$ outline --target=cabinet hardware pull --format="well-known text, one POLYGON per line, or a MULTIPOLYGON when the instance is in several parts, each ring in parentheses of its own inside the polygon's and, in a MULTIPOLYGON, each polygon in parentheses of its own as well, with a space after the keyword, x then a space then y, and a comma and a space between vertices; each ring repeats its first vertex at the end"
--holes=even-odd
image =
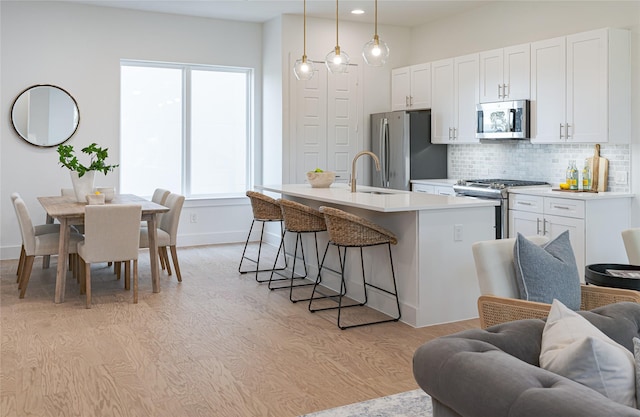
POLYGON ((409 106, 412 107, 413 105, 413 96, 409 96, 409 106))
POLYGON ((552 206, 552 208, 566 210, 570 210, 570 207, 566 206, 561 206, 556 205, 552 206))
POLYGON ((532 206, 532 203, 531 202, 519 201, 515 204, 519 205, 532 206))
POLYGON ((565 129, 565 136, 568 140, 569 138, 569 128, 570 126, 567 122, 565 129))
POLYGON ((559 138, 562 139, 563 137, 563 126, 564 126, 561 122, 560 127, 559 138))
POLYGON ((536 228, 537 228, 536 230, 536 234, 539 235, 540 235, 540 220, 538 217, 536 220, 537 224, 536 228))
POLYGON ((408 107, 409 107, 409 96, 405 96, 405 106, 408 107))
POLYGON ((547 229, 546 227, 547 221, 545 218, 543 221, 543 235, 547 235, 547 229))
POLYGON ((449 128, 448 137, 450 141, 452 138, 452 129, 450 126, 449 128))
POLYGON ((457 128, 454 127, 453 130, 453 139, 456 140, 457 140, 457 128))
POLYGON ((504 84, 503 85, 503 98, 505 98, 509 97, 510 93, 510 85, 504 84))
POLYGON ((503 98, 503 96, 501 92, 501 87, 502 87, 499 83, 498 85, 498 98, 503 98))

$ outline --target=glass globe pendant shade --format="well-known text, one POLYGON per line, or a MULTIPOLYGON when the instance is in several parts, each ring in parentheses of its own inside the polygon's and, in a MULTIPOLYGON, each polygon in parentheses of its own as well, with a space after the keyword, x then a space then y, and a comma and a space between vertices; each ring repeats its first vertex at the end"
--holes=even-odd
POLYGON ((307 60, 306 54, 295 62, 293 69, 297 80, 303 81, 307 81, 313 78, 314 73, 315 69, 312 61, 307 60))
POLYGON ((334 74, 343 73, 347 72, 348 67, 350 60, 350 58, 347 53, 340 51, 340 47, 336 45, 335 49, 328 53, 325 59, 325 64, 329 71, 334 74))
POLYGON ((389 56, 389 49, 387 45, 384 41, 380 41, 377 34, 375 37, 365 44, 362 51, 362 55, 366 63, 371 66, 383 66, 386 62, 389 56))

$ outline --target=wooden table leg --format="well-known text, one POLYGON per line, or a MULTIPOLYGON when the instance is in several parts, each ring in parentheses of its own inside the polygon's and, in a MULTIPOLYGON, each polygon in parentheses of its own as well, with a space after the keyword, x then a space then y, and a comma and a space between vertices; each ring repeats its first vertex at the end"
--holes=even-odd
MULTIPOLYGON (((44 255, 42 261, 42 268, 44 269, 48 269, 50 266, 50 256, 48 255, 44 255)), ((48 214, 46 216, 46 224, 52 224, 54 223, 54 219, 48 214)))
POLYGON ((64 302, 65 287, 66 281, 67 263, 70 232, 70 227, 68 219, 63 217, 64 218, 60 218, 60 231, 59 248, 56 281, 54 303, 60 303, 64 302))
POLYGON ((147 220, 148 233, 149 243, 149 250, 150 262, 152 278, 153 292, 156 293, 160 292, 160 275, 159 269, 157 239, 156 218, 156 214, 150 214, 147 220))

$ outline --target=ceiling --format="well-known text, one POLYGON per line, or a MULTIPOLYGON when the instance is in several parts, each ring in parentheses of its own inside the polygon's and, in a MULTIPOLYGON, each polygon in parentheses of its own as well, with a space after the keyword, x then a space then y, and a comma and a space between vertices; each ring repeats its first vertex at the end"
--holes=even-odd
MULTIPOLYGON (((70 2, 90 4, 94 5, 184 15, 253 22, 265 22, 283 14, 301 15, 303 11, 303 0, 284 0, 278 1, 262 0, 72 0, 66 0, 70 2)), ((479 0, 446 0, 442 1, 424 0, 378 0, 378 24, 411 27, 467 11, 491 2, 479 0)), ((342 0, 339 4, 339 19, 360 22, 372 23, 374 19, 374 0, 342 0), (357 8, 364 10, 364 15, 352 15, 350 11, 357 8)), ((319 18, 335 19, 336 2, 332 0, 307 0, 307 16, 319 18)))

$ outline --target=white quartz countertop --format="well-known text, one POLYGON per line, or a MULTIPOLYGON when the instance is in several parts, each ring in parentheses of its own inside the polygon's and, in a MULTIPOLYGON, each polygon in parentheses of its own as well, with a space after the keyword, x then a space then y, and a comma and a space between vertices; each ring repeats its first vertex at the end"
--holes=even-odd
POLYGON ((351 193, 349 185, 333 183, 330 188, 313 188, 308 184, 295 184, 261 185, 254 188, 279 193, 285 195, 310 199, 318 201, 354 207, 381 212, 398 212, 465 208, 495 206, 499 204, 499 200, 486 200, 461 197, 448 196, 364 186, 358 185, 356 193, 351 193), (375 194, 366 191, 382 192, 386 194, 375 194))
POLYGON ((584 192, 554 191, 552 188, 547 187, 543 188, 531 188, 521 189, 513 188, 509 189, 509 194, 520 194, 540 196, 581 200, 615 199, 618 198, 632 198, 636 195, 630 193, 614 192, 597 192, 599 193, 584 192))

